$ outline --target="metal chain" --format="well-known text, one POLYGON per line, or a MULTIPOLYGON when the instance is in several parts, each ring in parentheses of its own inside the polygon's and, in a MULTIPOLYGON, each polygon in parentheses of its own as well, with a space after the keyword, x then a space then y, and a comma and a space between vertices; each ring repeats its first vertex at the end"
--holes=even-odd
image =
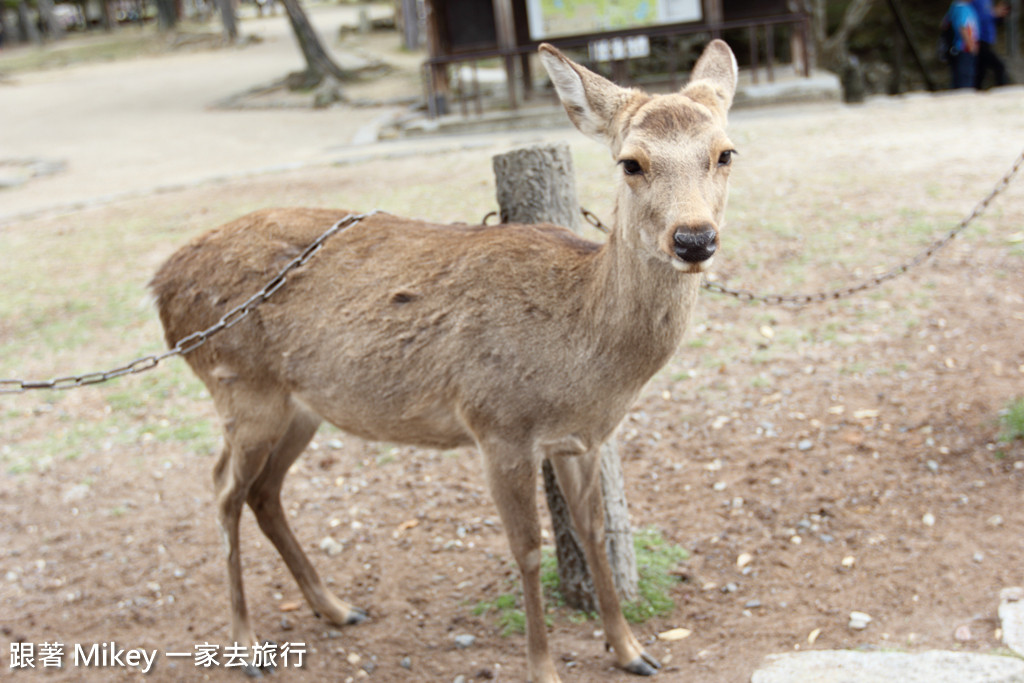
POLYGON ((0 379, 0 394, 23 393, 30 390, 62 390, 102 383, 124 375, 135 374, 150 370, 169 357, 188 354, 200 347, 216 334, 235 325, 246 317, 283 287, 289 273, 305 264, 319 251, 325 241, 341 230, 346 229, 368 217, 383 212, 375 210, 368 213, 349 215, 334 224, 281 269, 279 273, 257 292, 227 312, 213 325, 203 330, 188 335, 177 341, 173 347, 161 353, 144 356, 124 365, 109 370, 56 378, 42 381, 33 381, 14 379, 0 379))
MULTIPOLYGON (((928 246, 912 258, 868 280, 852 285, 832 290, 806 294, 785 295, 777 294, 760 294, 747 290, 731 288, 719 283, 705 280, 701 283, 704 289, 720 294, 732 296, 742 301, 756 302, 768 305, 786 305, 801 306, 833 300, 838 300, 879 286, 903 274, 927 260, 944 247, 965 229, 987 209, 991 202, 1003 192, 1024 164, 1024 151, 1022 151, 1011 167, 995 185, 991 192, 979 202, 968 215, 946 234, 928 246)), ((580 209, 588 223, 605 233, 611 231, 596 216, 585 208, 580 209)))

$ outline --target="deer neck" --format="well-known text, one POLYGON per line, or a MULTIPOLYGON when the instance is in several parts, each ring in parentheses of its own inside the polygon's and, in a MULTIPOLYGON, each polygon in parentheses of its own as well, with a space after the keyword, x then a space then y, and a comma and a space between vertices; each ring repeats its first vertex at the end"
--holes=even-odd
POLYGON ((594 274, 589 300, 599 337, 606 341, 601 352, 619 356, 620 367, 639 378, 642 386, 672 356, 681 341, 695 305, 702 275, 681 272, 632 242, 629 236, 638 234, 627 226, 619 225, 599 252, 595 255, 594 274))

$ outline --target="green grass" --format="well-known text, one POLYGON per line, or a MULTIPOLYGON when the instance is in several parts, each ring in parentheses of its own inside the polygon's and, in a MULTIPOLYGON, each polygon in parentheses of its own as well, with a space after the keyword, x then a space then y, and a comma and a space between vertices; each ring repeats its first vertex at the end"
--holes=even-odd
POLYGON ((623 603, 623 612, 628 621, 635 623, 641 623, 651 618, 670 614, 675 608, 675 603, 671 596, 671 590, 680 580, 672 572, 679 564, 689 558, 689 553, 681 547, 668 543, 657 528, 649 527, 635 531, 634 540, 639 579, 637 588, 640 595, 637 601, 623 603))
POLYGON ((1005 409, 1001 411, 999 420, 1000 425, 999 441, 1005 443, 1009 443, 1016 440, 1024 440, 1024 397, 1020 397, 1009 403, 1005 409))
POLYGON ((519 596, 515 591, 498 595, 493 601, 479 601, 472 610, 473 616, 482 616, 494 613, 496 625, 502 636, 507 636, 525 633, 526 625, 525 613, 519 606, 519 596))
MULTIPOLYGON (((642 623, 651 618, 670 614, 676 607, 671 595, 672 589, 680 580, 671 572, 690 555, 685 549, 667 542, 659 530, 650 527, 634 531, 634 545, 638 570, 638 587, 639 599, 622 603, 623 615, 632 623, 642 623)), ((493 615, 495 626, 503 636, 525 633, 525 611, 521 608, 521 589, 517 578, 511 590, 498 595, 492 600, 476 602, 471 611, 474 616, 493 615)), ((540 574, 541 586, 549 608, 565 608, 565 602, 559 587, 557 560, 552 548, 543 548, 540 574)), ((575 610, 570 610, 563 615, 573 624, 598 618, 598 614, 575 610)), ((545 618, 550 626, 553 616, 548 614, 545 618)))
POLYGON ((15 73, 65 67, 74 64, 121 60, 158 53, 166 50, 166 40, 150 29, 128 29, 122 28, 111 33, 93 34, 86 36, 71 36, 62 41, 28 49, 11 50, 0 58, 0 72, 15 73))

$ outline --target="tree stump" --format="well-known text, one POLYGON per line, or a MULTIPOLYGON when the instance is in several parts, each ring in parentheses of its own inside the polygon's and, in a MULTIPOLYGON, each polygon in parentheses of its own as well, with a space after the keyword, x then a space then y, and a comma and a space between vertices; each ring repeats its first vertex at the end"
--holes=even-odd
MULTIPOLYGON (((551 223, 564 226, 579 234, 581 226, 571 155, 567 143, 523 147, 492 158, 501 223, 551 223)), ((607 553, 620 599, 633 600, 637 598, 637 568, 621 467, 614 436, 601 447, 602 494, 604 498, 607 553)), ((571 523, 566 503, 558 486, 552 465, 545 459, 543 469, 546 497, 554 528, 560 587, 568 605, 588 611, 597 610, 592 582, 583 551, 571 523)))

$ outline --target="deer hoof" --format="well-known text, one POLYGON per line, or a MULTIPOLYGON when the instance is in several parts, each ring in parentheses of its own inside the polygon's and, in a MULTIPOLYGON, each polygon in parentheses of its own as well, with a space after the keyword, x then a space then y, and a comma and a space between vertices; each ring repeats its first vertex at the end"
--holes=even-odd
POLYGON ((633 660, 623 668, 627 671, 636 675, 647 676, 652 676, 656 674, 657 670, 660 666, 656 659, 645 652, 640 656, 633 660))
MULTIPOLYGON (((258 679, 271 674, 275 671, 275 667, 272 663, 261 667, 257 667, 250 663, 246 663, 243 668, 243 670, 247 677, 253 679, 258 679)), ((277 646, 275 642, 267 640, 262 643, 265 646, 270 645, 277 651, 277 646)))
POLYGON ((363 622, 368 619, 368 614, 363 610, 359 608, 353 608, 349 613, 345 621, 345 625, 355 625, 363 622))
POLYGON ((256 667, 249 663, 246 663, 243 668, 243 670, 246 676, 251 679, 259 679, 264 677, 264 671, 260 668, 256 667))

